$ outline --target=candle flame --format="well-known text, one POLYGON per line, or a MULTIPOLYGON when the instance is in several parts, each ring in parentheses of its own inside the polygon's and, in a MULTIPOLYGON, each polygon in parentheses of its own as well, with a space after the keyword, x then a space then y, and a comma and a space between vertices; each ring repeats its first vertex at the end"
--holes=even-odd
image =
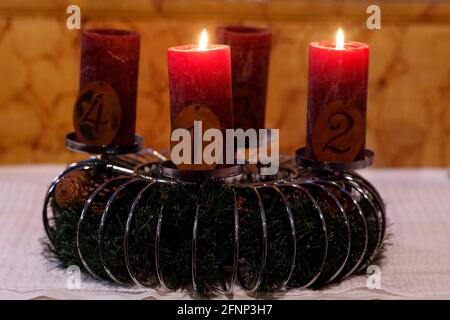
POLYGON ((336 49, 341 50, 345 49, 344 48, 344 34, 342 29, 340 27, 337 32, 336 39, 336 49))
POLYGON ((203 29, 201 34, 198 46, 198 50, 199 50, 203 51, 207 49, 208 43, 208 37, 206 29, 203 29))

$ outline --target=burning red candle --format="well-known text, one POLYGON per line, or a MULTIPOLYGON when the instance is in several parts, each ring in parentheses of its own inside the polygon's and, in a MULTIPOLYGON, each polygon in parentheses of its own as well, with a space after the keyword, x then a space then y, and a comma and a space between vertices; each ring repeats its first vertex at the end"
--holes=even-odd
POLYGON ((232 70, 234 117, 234 127, 246 130, 251 128, 260 129, 265 127, 266 96, 272 36, 271 32, 267 29, 248 26, 222 26, 217 29, 217 42, 230 45, 231 49, 232 65, 232 70))
POLYGON ((74 122, 77 139, 83 142, 95 145, 112 146, 128 146, 134 144, 135 132, 136 106, 140 45, 140 36, 137 32, 109 29, 93 29, 82 31, 81 42, 80 85, 80 93, 74 113, 74 122))
MULTIPOLYGON (((232 100, 230 47, 226 45, 208 45, 206 32, 204 29, 199 45, 187 45, 168 48, 168 65, 170 96, 171 124, 172 131, 179 128, 184 128, 192 131, 194 121, 202 121, 202 131, 212 128, 221 130, 225 137, 225 129, 233 129, 233 117, 232 100)), ((184 169, 211 169, 215 165, 197 165, 182 165, 177 167, 184 169)))
POLYGON ((340 162, 348 162, 363 158, 365 146, 366 112, 368 77, 369 47, 367 44, 350 41, 344 41, 343 32, 339 29, 336 41, 324 41, 310 43, 309 48, 308 116, 306 153, 308 157, 321 161, 340 162))

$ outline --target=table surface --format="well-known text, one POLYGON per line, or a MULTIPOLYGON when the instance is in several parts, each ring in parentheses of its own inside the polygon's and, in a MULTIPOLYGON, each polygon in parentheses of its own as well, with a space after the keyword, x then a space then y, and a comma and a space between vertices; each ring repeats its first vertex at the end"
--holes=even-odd
MULTIPOLYGON (((359 172, 376 186, 386 203, 389 222, 390 244, 387 249, 384 260, 379 264, 380 285, 379 289, 369 289, 367 285, 370 275, 353 276, 339 284, 330 286, 322 290, 293 290, 279 296, 285 299, 428 299, 450 299, 450 180, 448 170, 438 169, 367 169, 359 172)), ((0 299, 63 298, 88 299, 190 299, 186 292, 164 293, 153 289, 127 288, 104 284, 83 276, 79 289, 68 289, 68 284, 73 277, 68 271, 59 269, 42 255, 42 247, 39 241, 44 235, 41 216, 42 204, 47 188, 51 181, 64 167, 60 165, 33 165, 29 166, 0 166, 0 299)), ((237 288, 233 298, 244 299, 250 298, 237 288)))

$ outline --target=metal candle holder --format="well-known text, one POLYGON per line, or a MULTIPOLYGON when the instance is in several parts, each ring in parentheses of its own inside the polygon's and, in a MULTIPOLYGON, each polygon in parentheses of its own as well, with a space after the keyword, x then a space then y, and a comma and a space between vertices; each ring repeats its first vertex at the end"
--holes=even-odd
MULTIPOLYGON (((121 285, 135 285, 159 288, 166 291, 179 289, 168 284, 166 271, 162 264, 161 246, 166 245, 162 236, 168 226, 167 214, 171 208, 162 200, 156 203, 158 214, 153 217, 151 228, 153 243, 145 243, 136 233, 137 223, 144 202, 154 192, 160 192, 163 186, 169 187, 178 185, 201 184, 208 180, 217 180, 232 191, 232 215, 228 216, 232 241, 230 248, 231 264, 219 266, 222 273, 220 286, 223 293, 231 293, 236 283, 249 293, 297 288, 319 287, 325 284, 345 278, 356 272, 365 268, 376 258, 382 248, 386 227, 385 206, 378 192, 367 180, 351 170, 359 169, 372 163, 374 156, 372 151, 366 150, 364 160, 347 163, 326 163, 305 158, 303 148, 297 151, 295 161, 289 158, 281 162, 280 174, 269 181, 256 173, 249 174, 250 166, 237 166, 205 171, 189 171, 177 169, 159 153, 151 149, 140 151, 143 141, 137 137, 135 145, 129 148, 94 148, 76 142, 70 134, 66 137, 66 146, 72 150, 98 154, 102 156, 78 162, 70 166, 51 183, 44 202, 43 217, 44 226, 50 242, 54 243, 54 226, 49 218, 49 205, 57 185, 66 174, 74 170, 91 170, 99 165, 105 170, 111 172, 111 177, 104 180, 89 197, 80 213, 76 233, 77 252, 85 270, 96 278, 110 280, 121 285), (120 239, 118 261, 108 256, 110 242, 106 241, 112 235, 111 226, 117 218, 124 227, 120 234, 113 234, 120 239), (135 251, 152 245, 154 265, 147 261, 136 266, 135 251), (276 246, 273 241, 275 227, 274 220, 281 224, 283 247, 276 246), (258 241, 257 247, 249 248, 246 242, 249 235, 258 241), (270 269, 275 262, 282 263, 286 267, 281 270, 270 269), (274 261, 274 256, 281 251, 285 253, 283 261, 274 261), (113 211, 119 204, 127 208, 125 212, 113 211), (306 230, 314 234, 304 241, 306 230), (257 266, 254 273, 248 271, 250 265, 257 266), (332 241, 331 235, 342 240, 338 243, 332 241), (93 260, 100 260, 101 264, 92 265, 93 260), (257 253, 256 258, 249 257, 249 253, 257 253), (101 212, 93 212, 94 207, 101 212)), ((184 226, 191 234, 191 282, 189 286, 194 292, 199 290, 199 270, 203 267, 199 262, 199 238, 206 228, 216 228, 204 224, 206 220, 201 204, 197 202, 190 210, 194 213, 192 224, 184 226)), ((206 283, 208 290, 218 284, 206 283)))
POLYGON ((105 156, 125 154, 136 153, 142 149, 143 145, 143 140, 141 136, 136 135, 133 144, 128 146, 97 146, 84 143, 77 140, 75 132, 71 132, 65 136, 65 147, 70 150, 75 152, 79 152, 100 155, 105 156))

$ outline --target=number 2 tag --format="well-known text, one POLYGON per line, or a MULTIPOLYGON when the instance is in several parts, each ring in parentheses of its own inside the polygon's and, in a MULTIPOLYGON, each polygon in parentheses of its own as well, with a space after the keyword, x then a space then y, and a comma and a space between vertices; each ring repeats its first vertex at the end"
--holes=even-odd
POLYGON ((327 105, 319 114, 316 118, 314 122, 313 134, 311 140, 314 154, 317 160, 335 162, 348 162, 356 160, 364 142, 364 127, 363 118, 359 109, 345 100, 336 100, 327 105))

